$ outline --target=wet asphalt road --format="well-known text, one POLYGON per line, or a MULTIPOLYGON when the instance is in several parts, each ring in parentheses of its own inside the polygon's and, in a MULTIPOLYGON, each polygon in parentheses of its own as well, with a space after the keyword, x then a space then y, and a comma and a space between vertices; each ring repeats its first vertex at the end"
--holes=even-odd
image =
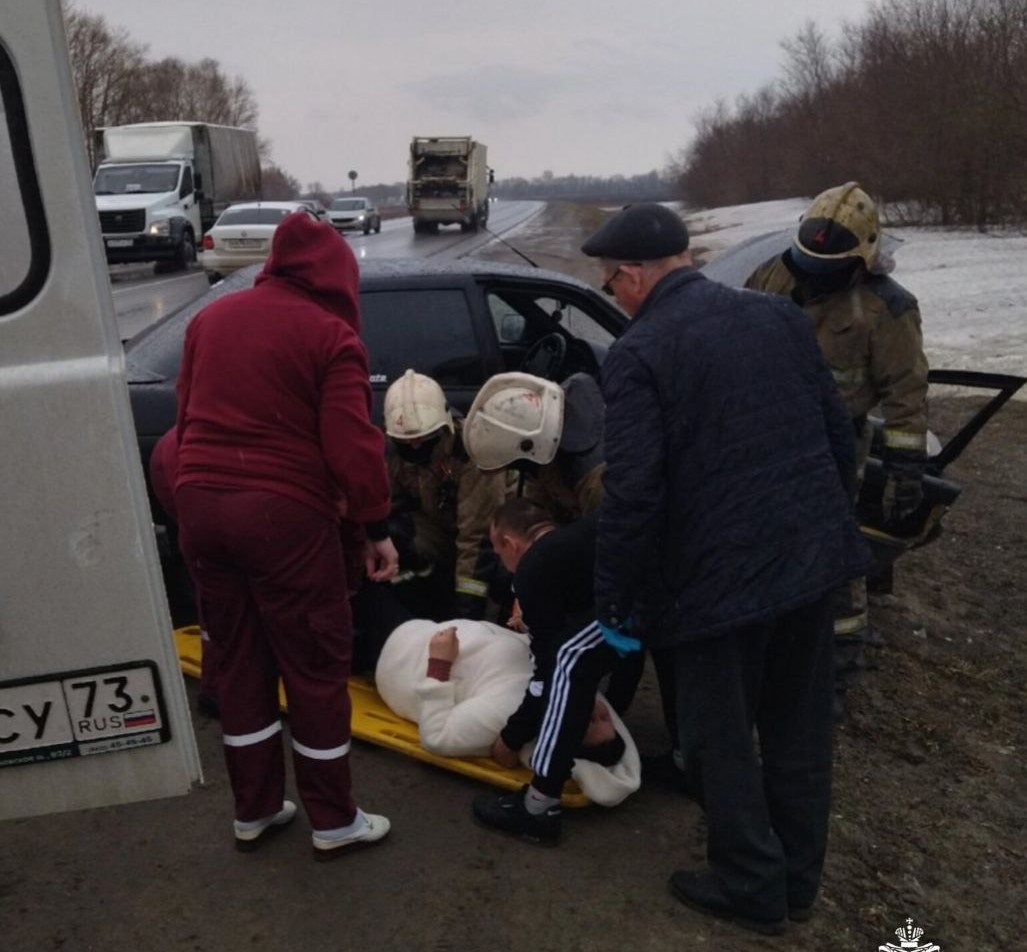
MULTIPOLYGON (((488 230, 465 234, 456 226, 445 226, 435 235, 415 235, 409 217, 383 221, 380 234, 365 235, 349 231, 346 235, 359 261, 375 258, 454 258, 473 254, 496 240, 489 232, 507 237, 544 207, 542 202, 494 202, 491 209, 488 230)), ((209 286, 202 268, 195 266, 185 274, 155 275, 152 264, 110 265, 111 285, 120 337, 127 340, 151 324, 203 294, 209 286)))

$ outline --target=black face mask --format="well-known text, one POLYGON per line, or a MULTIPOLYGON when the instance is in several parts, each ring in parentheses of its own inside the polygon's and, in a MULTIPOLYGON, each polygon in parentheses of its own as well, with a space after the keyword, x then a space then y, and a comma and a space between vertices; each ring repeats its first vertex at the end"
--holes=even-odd
POLYGON ((426 439, 416 447, 407 442, 394 440, 393 445, 398 456, 405 462, 417 465, 425 465, 430 462, 434 451, 440 440, 441 436, 437 435, 426 439))

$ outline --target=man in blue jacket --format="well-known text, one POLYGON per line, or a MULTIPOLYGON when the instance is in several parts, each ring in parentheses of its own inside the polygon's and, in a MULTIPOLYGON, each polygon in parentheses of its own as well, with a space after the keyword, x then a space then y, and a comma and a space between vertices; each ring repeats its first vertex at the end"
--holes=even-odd
POLYGON ((596 614, 609 643, 623 651, 642 646, 673 650, 682 747, 698 763, 708 828, 708 870, 674 872, 669 885, 684 904, 766 934, 783 932, 787 918, 806 919, 818 891, 826 848, 831 780, 832 634, 831 591, 867 568, 868 556, 850 512, 849 495, 855 460, 848 417, 805 315, 788 299, 732 289, 707 280, 692 266, 686 228, 678 215, 664 206, 642 203, 622 209, 585 242, 583 253, 599 259, 605 289, 634 320, 610 350, 601 375, 606 405, 604 498, 600 510, 596 570, 596 614))

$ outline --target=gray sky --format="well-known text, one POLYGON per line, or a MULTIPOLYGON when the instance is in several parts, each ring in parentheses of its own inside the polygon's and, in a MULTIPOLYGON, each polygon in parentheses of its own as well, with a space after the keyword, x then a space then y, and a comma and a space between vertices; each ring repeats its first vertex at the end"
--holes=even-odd
POLYGON ((259 101, 261 134, 271 139, 273 159, 304 184, 317 180, 330 189, 348 184, 347 170, 358 170, 358 185, 403 180, 408 143, 412 135, 471 135, 485 143, 498 177, 555 174, 634 174, 661 167, 689 140, 695 115, 721 97, 729 102, 777 77, 783 56, 779 43, 811 19, 833 37, 843 19, 859 19, 867 3, 840 4, 835 0, 716 0, 701 4, 687 0, 389 0, 229 0, 78 0, 77 7, 103 16, 149 47, 150 57, 217 58, 226 74, 244 76, 259 101))

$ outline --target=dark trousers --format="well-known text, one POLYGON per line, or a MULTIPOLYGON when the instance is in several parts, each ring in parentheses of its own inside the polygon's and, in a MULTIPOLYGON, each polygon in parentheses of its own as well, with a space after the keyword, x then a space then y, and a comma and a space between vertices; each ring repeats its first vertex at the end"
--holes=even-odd
POLYGON ((285 779, 278 694, 279 675, 287 694, 296 786, 314 830, 331 830, 350 825, 356 814, 350 779, 350 703, 347 686, 350 669, 352 633, 343 550, 336 520, 284 496, 258 491, 226 490, 188 485, 176 492, 183 552, 195 582, 206 629, 218 652, 218 688, 225 754, 238 821, 254 821, 281 810, 285 779))
POLYGON ((831 786, 833 662, 831 598, 827 597, 766 623, 744 627, 717 636, 677 646, 676 661, 680 734, 686 759, 694 758, 700 769, 708 832, 707 854, 711 870, 739 912, 762 918, 779 918, 791 907, 810 906, 818 892, 826 850, 831 786))
POLYGON ((599 681, 617 663, 618 655, 604 640, 597 624, 592 623, 564 643, 559 649, 552 674, 546 681, 542 701, 544 712, 531 764, 534 775, 531 786, 546 796, 560 797, 565 781, 569 778, 575 755, 580 750, 595 702, 599 681))

